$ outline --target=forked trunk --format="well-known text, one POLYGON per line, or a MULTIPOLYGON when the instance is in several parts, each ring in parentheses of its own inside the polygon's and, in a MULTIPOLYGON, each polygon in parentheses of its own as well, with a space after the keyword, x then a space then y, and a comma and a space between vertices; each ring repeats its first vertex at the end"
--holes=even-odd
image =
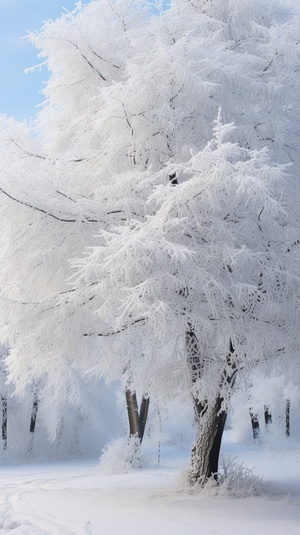
POLYGON ((127 388, 125 393, 126 397, 127 409, 129 424, 130 437, 137 437, 140 443, 142 442, 145 430, 150 402, 150 398, 143 396, 142 398, 140 411, 139 411, 136 393, 127 388))

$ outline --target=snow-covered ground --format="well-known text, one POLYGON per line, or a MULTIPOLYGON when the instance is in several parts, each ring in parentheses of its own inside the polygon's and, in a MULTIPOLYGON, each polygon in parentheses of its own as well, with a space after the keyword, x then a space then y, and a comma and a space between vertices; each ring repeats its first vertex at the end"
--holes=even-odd
POLYGON ((290 449, 284 453, 273 452, 257 445, 242 446, 231 441, 227 432, 222 451, 240 460, 257 475, 273 482, 273 494, 239 498, 228 495, 216 495, 212 492, 196 494, 178 488, 178 475, 188 460, 189 451, 170 448, 162 448, 160 463, 128 473, 116 475, 102 475, 98 460, 74 461, 34 465, 2 466, 0 470, 0 535, 23 535, 242 535, 300 535, 300 451, 290 449))

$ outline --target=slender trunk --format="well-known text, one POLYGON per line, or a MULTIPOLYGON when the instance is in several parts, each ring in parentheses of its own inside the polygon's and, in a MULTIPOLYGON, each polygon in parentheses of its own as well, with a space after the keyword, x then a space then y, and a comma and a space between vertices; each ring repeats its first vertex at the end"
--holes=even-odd
POLYGON ((125 393, 126 397, 127 409, 129 424, 130 437, 137 437, 141 443, 144 435, 147 419, 150 401, 150 398, 143 396, 142 398, 140 411, 139 411, 136 393, 127 388, 125 393))
POLYGON ((7 398, 6 396, 2 396, 2 433, 3 449, 7 450, 7 398))
POLYGON ((285 418, 286 426, 286 436, 290 437, 290 399, 287 399, 286 402, 286 420, 285 418))
POLYGON ((139 436, 139 426, 138 407, 137 400, 135 392, 132 392, 128 389, 126 389, 126 399, 128 416, 129 424, 130 436, 139 436))
POLYGON ((38 409, 38 404, 39 400, 38 393, 39 392, 35 391, 33 397, 33 403, 32 407, 30 423, 30 427, 29 431, 33 434, 35 431, 36 421, 38 409))
POLYGON ((142 398, 140 410, 139 419, 139 425, 140 433, 139 437, 141 442, 142 442, 144 435, 148 414, 150 402, 150 397, 146 398, 143 396, 142 398))
POLYGON ((249 411, 250 413, 251 425, 252 427, 253 437, 255 440, 259 438, 260 434, 260 428, 259 424, 258 415, 257 414, 253 412, 252 408, 251 407, 249 411))
POLYGON ((270 411, 268 407, 266 406, 265 405, 264 410, 265 426, 267 427, 268 425, 272 423, 272 416, 270 411))

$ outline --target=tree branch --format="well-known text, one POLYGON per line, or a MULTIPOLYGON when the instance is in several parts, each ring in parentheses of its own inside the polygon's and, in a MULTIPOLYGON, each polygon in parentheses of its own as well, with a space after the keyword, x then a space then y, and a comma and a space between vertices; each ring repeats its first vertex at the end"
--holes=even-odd
MULTIPOLYGON (((90 51, 98 58, 102 61, 107 63, 110 64, 109 61, 102 57, 98 54, 88 45, 87 45, 90 51)), ((120 69, 120 66, 116 65, 112 63, 112 66, 117 69, 120 69)))
MULTIPOLYGON (((48 216, 60 222, 76 223, 79 220, 75 219, 66 219, 62 217, 57 216, 45 210, 34 205, 18 199, 14 197, 8 193, 2 188, 0 186, 0 191, 10 199, 17 203, 48 216)), ((95 223, 99 223, 99 219, 92 219, 86 218, 81 222, 95 223)))
MULTIPOLYGON (((23 205, 31 209, 44 214, 60 222, 74 223, 78 223, 79 221, 83 223, 100 223, 101 221, 100 219, 96 219, 85 217, 81 220, 75 219, 68 219, 58 216, 39 207, 25 201, 21 201, 21 200, 13 196, 0 187, 0 192, 16 203, 23 205)), ((123 214, 126 216, 120 220, 124 221, 128 220, 124 211, 125 210, 111 210, 106 213, 107 216, 112 215, 119 214, 123 214)), ((76 199, 74 199, 66 194, 56 189, 57 194, 62 196, 72 202, 77 203, 76 199)), ((140 218, 141 216, 133 211, 133 215, 140 218)))
POLYGON ((82 57, 93 70, 99 75, 102 80, 106 82, 107 80, 101 73, 88 59, 82 52, 77 44, 70 40, 71 39, 56 37, 48 37, 48 39, 65 41, 68 42, 76 48, 79 52, 82 57))
POLYGON ((84 333, 83 336, 86 337, 108 337, 113 336, 122 332, 126 330, 130 327, 135 325, 141 322, 144 322, 145 324, 146 318, 142 318, 135 320, 128 324, 117 330, 105 333, 84 333))

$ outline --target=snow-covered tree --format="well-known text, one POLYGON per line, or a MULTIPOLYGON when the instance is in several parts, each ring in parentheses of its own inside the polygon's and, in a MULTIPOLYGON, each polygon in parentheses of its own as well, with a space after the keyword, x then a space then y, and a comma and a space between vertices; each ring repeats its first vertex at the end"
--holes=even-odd
MULTIPOLYGON (((168 9, 157 14, 137 2, 98 0, 48 24, 32 38, 51 73, 45 89, 46 100, 33 132, 9 120, 2 123, 0 155, 2 224, 1 251, 1 337, 10 348, 10 376, 20 387, 45 374, 53 384, 63 382, 71 369, 100 373, 112 378, 120 377, 147 395, 161 386, 169 392, 171 384, 186 396, 193 390, 197 414, 210 412, 200 405, 213 398, 224 409, 237 368, 254 364, 254 346, 244 359, 241 355, 245 325, 262 323, 262 308, 266 304, 265 285, 274 283, 275 253, 286 266, 268 297, 278 301, 265 325, 271 341, 260 346, 256 360, 288 347, 278 343, 275 316, 294 283, 297 236, 280 205, 290 214, 294 209, 285 194, 279 195, 282 172, 280 163, 289 163, 290 180, 297 175, 299 163, 299 26, 299 12, 292 2, 245 0, 173 1, 168 9), (213 124, 221 106, 224 123, 235 122, 236 132, 219 123, 212 143, 213 124), (199 291, 200 275, 192 273, 196 263, 211 276, 199 291), (205 381, 206 365, 198 361, 200 352, 211 373, 215 365, 215 384, 205 381), (253 304, 244 310, 241 303, 251 297, 248 284, 253 286, 253 304), (234 323, 229 313, 230 306, 241 318, 234 323), (194 310, 192 295, 202 296, 194 310), (165 275, 155 280, 158 264, 165 275), (206 177, 203 192, 195 185, 206 177), (188 373, 187 361, 192 365, 192 379, 188 373), (198 262, 199 255, 207 260, 205 266, 198 262), (258 273, 260 255, 264 269, 258 273), (199 393, 204 382, 209 391, 199 393), (186 195, 186 209, 179 203, 186 195), (207 212, 218 213, 213 221, 207 212), (229 141, 223 142, 224 128, 229 141)), ((292 315, 289 328, 292 332, 294 298, 284 313, 292 315)), ((208 477, 212 471, 210 463, 200 476, 208 477)))
POLYGON ((271 165, 267 150, 253 151, 225 141, 232 133, 233 126, 222 125, 219 118, 215 128, 215 138, 185 165, 168 168, 182 174, 182 183, 175 186, 168 184, 159 186, 149 199, 154 214, 141 223, 133 220, 126 226, 99 235, 100 245, 94 247, 85 257, 74 262, 77 269, 75 287, 79 289, 90 288, 99 320, 100 330, 87 333, 92 337, 103 337, 104 333, 121 337, 124 345, 123 355, 118 360, 119 366, 124 358, 131 362, 131 373, 135 373, 137 384, 171 395, 184 391, 192 395, 199 426, 192 458, 190 477, 192 483, 205 480, 217 471, 220 444, 226 417, 226 411, 237 372, 248 373, 259 363, 277 363, 279 356, 284 366, 294 361, 296 370, 299 340, 297 326, 299 290, 299 250, 291 252, 291 246, 297 242, 298 231, 289 220, 289 205, 293 199, 283 167, 271 165))

